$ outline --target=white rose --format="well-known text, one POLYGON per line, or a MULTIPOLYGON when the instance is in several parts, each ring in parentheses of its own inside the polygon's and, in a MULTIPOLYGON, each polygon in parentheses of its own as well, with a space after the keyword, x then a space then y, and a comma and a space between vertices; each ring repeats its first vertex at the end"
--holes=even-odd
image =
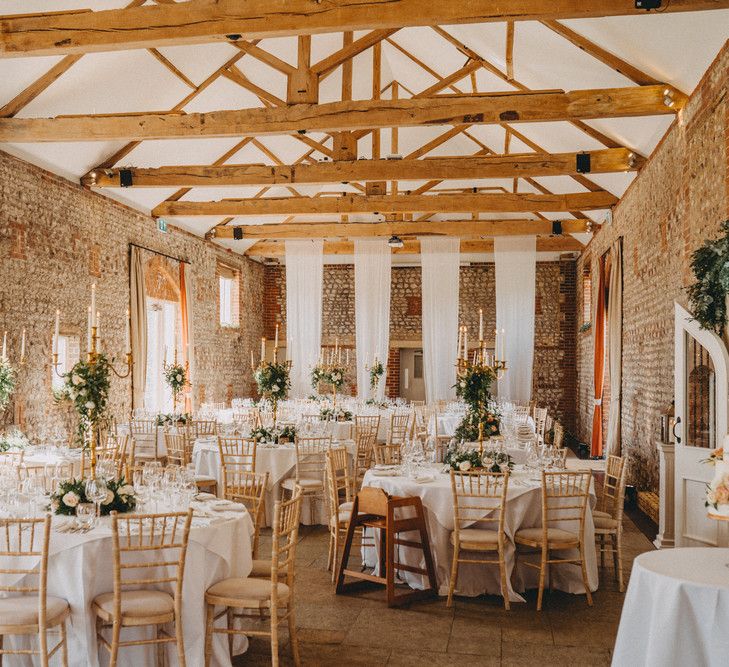
POLYGON ((87 389, 82 389, 79 391, 79 395, 84 396, 86 396, 88 392, 87 389))
POLYGON ((181 374, 177 374, 175 378, 177 382, 182 382, 182 376, 181 374))
POLYGON ((119 495, 124 496, 132 496, 135 494, 135 490, 133 486, 131 485, 123 485, 118 491, 119 495))
POLYGON ((79 378, 79 385, 82 386, 86 384, 85 380, 83 378, 79 378))
POLYGON ((465 381, 461 381, 460 384, 461 387, 464 388, 466 387, 466 383, 465 381))
POLYGON ((463 472, 470 470, 471 466, 471 465, 470 461, 466 460, 459 462, 459 470, 463 472))
POLYGON ((272 391, 277 392, 278 392, 280 388, 279 387, 277 384, 274 384, 272 387, 272 391))
POLYGON ((89 401, 85 403, 85 408, 89 410, 93 410, 95 408, 95 404, 93 401, 89 401))
POLYGON ((108 489, 107 490, 106 496, 103 501, 102 499, 101 505, 107 505, 114 501, 114 492, 108 489))
POLYGON ((67 506, 72 508, 77 506, 81 498, 76 493, 71 491, 66 493, 62 498, 62 502, 67 506))
POLYGON ((73 374, 75 375, 72 375, 72 383, 75 385, 79 385, 81 381, 81 379, 77 374, 73 374))

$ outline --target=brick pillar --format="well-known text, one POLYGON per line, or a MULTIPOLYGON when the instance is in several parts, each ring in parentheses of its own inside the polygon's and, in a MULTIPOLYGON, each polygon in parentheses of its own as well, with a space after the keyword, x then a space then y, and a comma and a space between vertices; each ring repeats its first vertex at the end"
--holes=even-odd
POLYGON ((385 392, 386 397, 391 398, 397 398, 399 395, 400 371, 400 352, 399 348, 390 348, 389 351, 387 365, 387 372, 385 392))

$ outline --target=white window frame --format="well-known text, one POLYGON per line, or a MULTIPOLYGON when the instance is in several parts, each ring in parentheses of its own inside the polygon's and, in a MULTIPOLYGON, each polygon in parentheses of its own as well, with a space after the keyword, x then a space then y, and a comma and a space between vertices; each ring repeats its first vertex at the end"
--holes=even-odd
POLYGON ((221 275, 219 278, 219 297, 220 301, 219 316, 219 322, 221 327, 232 328, 238 326, 234 319, 233 299, 234 295, 234 282, 235 278, 231 278, 221 275))

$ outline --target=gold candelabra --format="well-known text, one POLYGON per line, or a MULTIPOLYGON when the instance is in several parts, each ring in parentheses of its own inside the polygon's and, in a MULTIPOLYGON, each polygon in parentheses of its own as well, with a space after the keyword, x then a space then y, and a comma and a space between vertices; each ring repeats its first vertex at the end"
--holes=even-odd
MULTIPOLYGON (((269 366, 274 366, 283 365, 287 373, 291 373, 292 361, 287 359, 279 364, 278 359, 278 324, 276 327, 276 335, 273 352, 273 362, 266 361, 265 354, 266 337, 262 338, 261 345, 261 357, 257 367, 254 363, 253 353, 251 350, 251 370, 254 376, 261 370, 269 366)), ((260 392, 265 399, 271 401, 272 407, 272 414, 273 428, 276 428, 277 418, 277 408, 278 398, 270 392, 260 392)))

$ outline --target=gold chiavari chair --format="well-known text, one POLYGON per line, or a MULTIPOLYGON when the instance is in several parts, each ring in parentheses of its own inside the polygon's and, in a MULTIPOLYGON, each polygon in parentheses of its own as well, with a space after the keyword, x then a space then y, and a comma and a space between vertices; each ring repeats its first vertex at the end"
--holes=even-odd
POLYGON ((505 609, 510 610, 505 557, 505 548, 507 540, 504 530, 504 523, 509 477, 509 473, 479 472, 457 472, 450 470, 454 515, 454 530, 451 534, 450 541, 454 548, 449 586, 447 606, 452 607, 452 599, 457 586, 459 563, 475 564, 498 565, 505 609), (496 558, 485 558, 484 554, 496 552, 496 558), (491 526, 487 528, 481 527, 484 523, 491 526), (478 523, 479 527, 468 527, 478 523), (484 555, 476 557, 477 552, 484 555), (463 551, 468 556, 463 558, 463 551))
POLYGON ((24 448, 17 450, 7 450, 3 452, 0 452, 0 465, 7 465, 16 467, 23 464, 25 452, 24 448))
POLYGON ((539 564, 524 561, 525 565, 539 570, 539 584, 537 610, 541 610, 545 580, 548 568, 553 564, 580 564, 588 605, 592 607, 592 597, 587 576, 585 560, 584 527, 591 480, 591 471, 550 472, 542 471, 542 526, 538 528, 519 529, 513 538, 517 548, 516 556, 520 555, 519 546, 535 549, 540 556, 539 564), (551 557, 551 552, 556 551, 563 552, 568 550, 575 550, 579 553, 575 556, 551 557), (570 525, 570 530, 554 526, 555 523, 570 525))
POLYGON ((224 489, 227 485, 225 478, 225 471, 231 476, 235 470, 242 472, 256 472, 257 444, 257 440, 252 438, 246 438, 238 436, 232 437, 228 437, 218 436, 218 444, 221 460, 221 465, 224 475, 224 489))
POLYGON ((271 665, 275 667, 279 666, 278 626, 286 620, 288 625, 293 661, 297 667, 301 664, 294 613, 295 561, 302 498, 300 490, 296 489, 291 500, 275 502, 272 532, 272 551, 270 576, 268 580, 254 577, 225 579, 211 586, 206 592, 205 599, 207 608, 205 654, 205 667, 210 667, 212 658, 212 642, 214 634, 221 633, 230 637, 234 634, 269 637, 271 645, 271 665), (262 618, 268 620, 270 628, 264 629, 235 628, 235 619, 251 619, 259 623, 262 618), (214 621, 226 617, 226 628, 216 628, 214 621), (215 607, 225 607, 223 611, 216 617, 215 607))
POLYGON ((237 468, 228 472, 225 478, 227 484, 224 488, 224 497, 228 500, 241 503, 246 506, 253 520, 254 526, 254 533, 252 550, 253 558, 253 569, 250 576, 267 576, 270 571, 270 562, 256 560, 260 538, 260 531, 265 523, 265 496, 268 489, 269 473, 255 473, 241 470, 237 468))
POLYGON ((547 408, 535 408, 534 413, 535 431, 540 438, 543 443, 544 440, 545 432, 546 428, 547 412, 547 408))
POLYGON ((375 463, 378 465, 400 465, 402 460, 401 452, 401 448, 399 444, 393 444, 379 445, 380 444, 374 446, 375 463))
POLYGON ((60 462, 54 466, 38 465, 22 465, 17 467, 18 477, 18 481, 22 483, 26 480, 35 478, 42 480, 38 484, 42 486, 46 493, 53 493, 56 489, 56 485, 58 481, 71 479, 75 477, 72 462, 60 462))
POLYGON ((47 595, 47 579, 51 518, 48 514, 45 518, 27 519, 3 519, 0 534, 0 591, 4 595, 0 599, 0 663, 4 655, 39 655, 41 667, 48 667, 50 658, 60 649, 62 665, 68 667, 68 656, 66 634, 66 620, 71 613, 67 600, 47 595), (13 649, 5 646, 3 640, 6 635, 37 635, 39 644, 37 649, 13 649), (49 650, 48 631, 56 629, 60 632, 60 641, 49 650))
POLYGON ((622 540, 625 491, 627 480, 628 467, 625 457, 618 457, 610 454, 607 459, 605 476, 599 509, 593 511, 597 547, 600 553, 601 568, 605 566, 605 557, 608 553, 612 555, 614 571, 618 584, 620 592, 624 592, 624 583, 622 561, 622 540))
POLYGON ((258 421, 258 412, 257 408, 250 408, 252 409, 238 410, 233 412, 233 421, 237 429, 244 431, 250 431, 256 428, 258 421))
POLYGON ((555 420, 553 424, 553 446, 557 448, 562 448, 564 443, 564 428, 559 421, 555 420))
POLYGON ((142 460, 159 460, 158 441, 158 431, 159 427, 156 420, 133 419, 129 425, 130 433, 135 445, 135 457, 142 460))
POLYGON ((301 490, 302 496, 309 499, 310 520, 313 525, 316 517, 315 506, 317 501, 326 499, 325 478, 326 473, 325 454, 331 447, 332 437, 313 437, 309 438, 296 436, 295 440, 296 460, 295 474, 294 478, 284 479, 281 485, 282 495, 287 491, 292 494, 298 486, 301 490))
POLYGON ((326 452, 327 492, 330 518, 329 523, 329 529, 330 535, 328 557, 328 567, 332 572, 332 583, 335 579, 336 565, 339 559, 340 549, 343 543, 352 507, 351 485, 346 447, 333 447, 326 452))
POLYGON ((354 460, 354 472, 352 480, 353 486, 353 492, 359 490, 366 471, 371 467, 374 455, 374 448, 376 444, 380 420, 379 414, 374 416, 355 416, 354 439, 356 444, 357 450, 356 456, 354 460))
POLYGON ((269 428, 273 426, 273 414, 272 410, 259 410, 259 414, 258 425, 264 428, 269 428))
POLYGON ((216 436, 218 433, 218 423, 214 420, 204 420, 198 419, 192 421, 191 429, 194 434, 195 438, 209 436, 216 436))
POLYGON ((165 644, 176 643, 179 666, 186 667, 182 622, 182 589, 192 510, 180 513, 120 515, 111 512, 113 555, 113 591, 99 595, 92 601, 92 611, 95 617, 97 639, 110 653, 110 667, 117 666, 119 648, 156 644, 158 664, 163 664, 165 644), (123 628, 155 625, 156 630, 154 638, 122 641, 120 635, 123 628), (163 628, 167 624, 174 624, 174 636, 163 628), (174 594, 159 589, 174 586, 174 594), (108 629, 112 638, 107 639, 104 633, 108 629))
POLYGON ((387 445, 400 445, 404 443, 407 438, 411 417, 411 413, 407 412, 408 413, 394 414, 390 415, 389 427, 387 437, 387 445))
MULTIPOLYGON (((182 467, 187 467, 192 462, 192 458, 194 443, 188 430, 178 429, 176 433, 169 432, 165 432, 164 436, 167 453, 167 465, 176 465, 182 467)), ((198 490, 208 492, 213 494, 217 494, 217 481, 215 477, 206 475, 197 475, 196 473, 194 480, 198 490)))

